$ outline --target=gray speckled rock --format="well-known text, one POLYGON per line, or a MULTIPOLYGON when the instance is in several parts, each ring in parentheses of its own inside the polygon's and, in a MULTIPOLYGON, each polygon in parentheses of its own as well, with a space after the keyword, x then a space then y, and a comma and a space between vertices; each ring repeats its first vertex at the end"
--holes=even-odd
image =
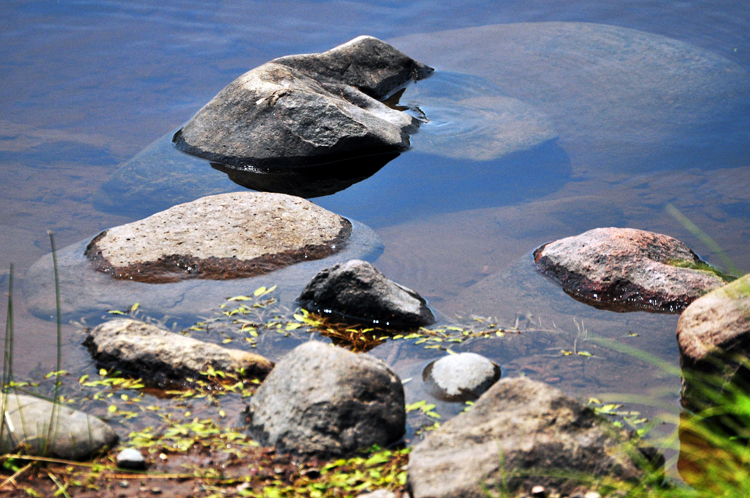
POLYGON ((275 446, 278 450, 303 455, 325 456, 350 454, 359 448, 367 448, 374 444, 386 446, 399 440, 405 432, 405 412, 403 387, 397 375, 385 364, 365 354, 355 354, 340 348, 312 341, 297 347, 279 362, 251 399, 248 409, 251 433, 261 444, 275 446))
POLYGON ((155 283, 175 282, 180 279, 193 278, 226 279, 256 276, 301 260, 320 259, 336 252, 343 247, 351 232, 351 225, 347 220, 308 201, 284 194, 243 192, 214 195, 176 206, 138 221, 106 230, 92 240, 85 251, 95 268, 116 278, 155 283))
POLYGON ((534 260, 541 271, 561 284, 566 292, 584 301, 600 307, 610 306, 622 311, 643 309, 670 312, 680 312, 695 299, 725 283, 719 276, 709 271, 680 267, 679 264, 699 264, 703 261, 682 242, 669 236, 641 230, 622 228, 598 228, 573 237, 566 238, 546 244, 534 251, 534 260))
POLYGON ((425 300, 414 291, 389 280, 369 263, 361 260, 351 260, 323 270, 316 274, 297 299, 303 307, 321 313, 338 315, 348 319, 379 327, 404 328, 416 328, 434 323, 434 316, 427 306, 425 300))
POLYGON ((475 400, 491 387, 501 377, 501 370, 499 366, 487 358, 475 353, 461 353, 453 355, 447 355, 429 364, 423 372, 422 377, 432 395, 446 401, 460 401, 475 400))
POLYGON ((161 385, 172 383, 187 383, 186 378, 200 379, 200 371, 206 371, 209 366, 219 371, 230 372, 243 371, 246 377, 263 377, 273 369, 273 363, 259 355, 239 350, 225 348, 215 344, 208 343, 167 331, 153 325, 129 319, 119 319, 107 322, 96 327, 89 333, 85 343, 99 364, 125 371, 161 385))
POLYGON ((634 455, 642 454, 659 466, 663 465, 663 459, 651 448, 636 448, 626 431, 619 429, 584 405, 543 383, 525 378, 512 378, 499 381, 477 401, 470 410, 448 421, 415 446, 410 456, 409 479, 413 498, 485 497, 487 489, 493 490, 504 483, 513 496, 539 485, 544 486, 548 491, 566 495, 585 490, 586 481, 576 481, 575 476, 582 475, 589 479, 599 476, 617 480, 636 480, 644 476, 634 455))
POLYGON ((174 137, 175 144, 183 151, 217 162, 237 167, 276 165, 290 167, 318 164, 351 157, 403 150, 409 146, 408 134, 416 129, 418 122, 409 115, 390 108, 379 101, 408 82, 426 77, 432 69, 413 60, 386 43, 372 37, 362 36, 321 54, 294 55, 276 59, 246 73, 228 85, 197 113, 174 137))
POLYGON ((122 450, 117 454, 116 459, 117 466, 121 468, 135 470, 142 470, 146 468, 146 461, 141 452, 133 448, 127 448, 122 450))
POLYGON ((6 417, 3 425, 2 438, 0 445, 0 453, 4 454, 20 450, 19 445, 23 445, 23 451, 40 456, 45 455, 64 459, 79 460, 88 459, 101 451, 113 446, 119 438, 108 425, 97 418, 64 406, 53 406, 52 402, 29 396, 8 393, 4 398, 6 417), (55 417, 51 417, 54 409, 55 417))
POLYGON ((696 408, 709 400, 704 391, 715 388, 717 384, 724 388, 732 384, 747 385, 747 370, 732 356, 737 355, 746 358, 750 355, 750 274, 745 276, 694 301, 681 315, 677 325, 677 339, 680 351, 680 363, 683 370, 683 379, 682 402, 687 406, 696 408), (717 375, 716 385, 704 383, 708 374, 717 375))

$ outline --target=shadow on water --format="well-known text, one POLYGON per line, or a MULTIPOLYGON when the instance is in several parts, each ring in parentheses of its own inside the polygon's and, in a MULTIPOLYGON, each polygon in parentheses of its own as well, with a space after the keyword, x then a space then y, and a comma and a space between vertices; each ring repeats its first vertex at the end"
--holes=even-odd
POLYGON ((514 153, 491 161, 471 161, 420 153, 415 151, 403 155, 389 164, 367 182, 355 185, 348 189, 333 196, 320 199, 316 202, 325 208, 359 220, 371 226, 385 226, 399 223, 421 216, 486 207, 510 205, 545 196, 563 187, 570 179, 572 171, 569 156, 554 140, 533 149, 514 153))
POLYGON ((218 163, 211 163, 211 167, 226 174, 231 181, 243 187, 258 191, 282 193, 307 198, 313 198, 330 195, 345 189, 372 176, 388 163, 401 154, 393 153, 362 157, 315 166, 288 168, 272 168, 250 167, 241 169, 218 163))

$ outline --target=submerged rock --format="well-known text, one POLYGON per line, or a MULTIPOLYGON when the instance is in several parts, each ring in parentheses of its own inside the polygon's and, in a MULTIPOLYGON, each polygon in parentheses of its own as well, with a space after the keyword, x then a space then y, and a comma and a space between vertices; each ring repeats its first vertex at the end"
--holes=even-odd
POLYGON ((498 24, 410 35, 390 40, 414 57, 425 60, 444 71, 472 74, 490 80, 505 96, 522 102, 549 116, 559 134, 561 146, 574 158, 578 169, 587 174, 604 168, 619 172, 646 171, 656 168, 675 169, 746 166, 750 146, 750 75, 739 65, 711 51, 677 40, 646 32, 603 24, 571 22, 498 24))
POLYGON ((189 155, 175 148, 172 142, 174 131, 157 139, 116 169, 94 195, 94 207, 98 210, 119 215, 126 215, 136 218, 144 217, 182 203, 193 201, 202 197, 235 191, 245 191, 242 187, 235 185, 223 175, 216 174, 203 159, 189 155))
POLYGON ((558 138, 557 131, 551 118, 534 105, 508 96, 488 79, 469 74, 446 71, 438 71, 427 80, 417 85, 410 86, 399 99, 397 106, 424 118, 425 122, 420 126, 419 133, 412 137, 412 150, 431 155, 462 160, 489 162, 533 149, 558 138))
POLYGON ((683 370, 682 403, 688 407, 699 408, 706 402, 711 403, 712 396, 708 395, 707 390, 713 394, 730 386, 740 387, 747 390, 750 385, 750 374, 745 363, 750 355, 750 274, 745 276, 694 301, 681 315, 677 325, 677 337, 680 353, 680 363, 683 370))
POLYGON ((386 328, 416 328, 434 323, 435 319, 426 302, 419 294, 388 279, 368 262, 357 260, 352 260, 325 269, 316 274, 299 296, 298 301, 305 308, 320 313, 338 315, 346 319, 386 328))
POLYGON ((236 373, 245 378, 264 378, 273 368, 274 364, 262 356, 244 351, 224 348, 218 345, 201 341, 164 330, 156 326, 129 319, 119 319, 110 321, 95 327, 86 338, 85 342, 96 362, 109 368, 115 368, 160 385, 179 384, 191 384, 190 379, 197 380, 210 367, 218 371, 236 373))
POLYGON ((106 230, 93 239, 85 251, 96 269, 120 279, 157 283, 173 282, 188 278, 226 279, 256 276, 303 260, 321 259, 342 249, 351 232, 351 224, 345 219, 302 199, 281 194, 245 192, 215 195, 173 207, 142 220, 106 230))
POLYGON ((622 228, 598 228, 573 237, 565 238, 542 246, 534 251, 534 259, 540 271, 560 283, 566 292, 576 298, 598 307, 611 308, 619 311, 642 310, 669 312, 679 312, 700 296, 725 284, 724 280, 710 269, 698 256, 683 243, 669 236, 641 230, 622 228))
POLYGON ((639 464, 648 459, 660 468, 664 460, 651 448, 638 448, 627 432, 615 426, 580 403, 546 384, 525 378, 513 378, 499 381, 467 411, 445 423, 413 448, 409 464, 409 481, 413 498, 486 497, 486 490, 504 488, 515 495, 522 492, 529 493, 534 486, 543 486, 549 491, 566 495, 586 490, 587 481, 575 478, 594 479, 601 477, 618 480, 637 480, 645 475, 639 464))
POLYGON ((443 357, 429 364, 422 373, 423 381, 427 384, 430 394, 444 401, 473 401, 478 398, 494 384, 501 377, 501 370, 499 366, 487 358, 475 353, 461 353, 443 357))
POLYGON ((106 423, 97 418, 61 405, 55 405, 48 401, 30 396, 15 394, 3 394, 3 402, 5 409, 0 454, 22 451, 32 455, 53 457, 74 460, 86 460, 117 443, 118 437, 106 423))
POLYGON ((367 448, 373 445, 386 446, 399 440, 404 435, 406 418, 403 387, 397 375, 384 363, 365 354, 355 354, 331 345, 310 341, 296 348, 279 362, 251 399, 248 409, 251 433, 263 445, 275 446, 278 450, 306 456, 319 456, 348 455, 360 448, 367 448))
POLYGON ((175 144, 183 151, 220 163, 236 167, 276 165, 290 167, 325 163, 350 157, 400 151, 409 147, 408 135, 415 130, 419 122, 407 114, 392 109, 380 101, 410 81, 428 77, 432 69, 412 59, 386 43, 372 37, 362 36, 321 54, 296 55, 278 58, 246 73, 228 85, 197 113, 174 137, 175 144))

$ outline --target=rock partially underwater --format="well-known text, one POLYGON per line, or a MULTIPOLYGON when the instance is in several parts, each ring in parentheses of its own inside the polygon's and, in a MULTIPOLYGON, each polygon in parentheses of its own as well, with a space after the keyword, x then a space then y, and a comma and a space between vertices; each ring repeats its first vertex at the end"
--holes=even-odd
POLYGON ((334 315, 347 320, 381 328, 411 329, 429 325, 435 322, 435 318, 422 297, 414 291, 388 279, 368 262, 357 260, 351 260, 322 270, 312 278, 298 298, 298 302, 304 307, 317 313, 334 315))
MULTIPOLYGON (((217 306, 222 298, 246 294, 261 286, 278 286, 277 297, 291 305, 308 280, 322 268, 351 259, 376 259, 383 250, 376 234, 366 226, 323 210, 304 200, 280 194, 238 193, 210 197, 197 202, 195 212, 189 204, 157 214, 152 228, 146 228, 147 220, 121 226, 58 251, 61 311, 65 320, 108 310, 127 308, 138 301, 145 309, 176 316, 190 316, 217 306), (171 248, 164 246, 165 241, 174 244, 171 248), (145 282, 168 282, 156 284, 145 282)), ((49 254, 29 268, 23 281, 23 290, 29 310, 40 318, 51 319, 55 314, 55 297, 52 258, 49 254)))
POLYGON ((412 59, 386 43, 373 37, 362 36, 321 54, 294 55, 278 58, 246 73, 231 83, 199 111, 173 138, 179 149, 212 161, 239 168, 250 166, 272 166, 293 167, 320 164, 347 158, 405 150, 409 145, 409 134, 415 132, 419 122, 407 114, 390 108, 380 101, 407 83, 425 78, 432 72, 431 68, 412 59))
POLYGON ((248 409, 251 433, 261 444, 274 446, 280 451, 307 456, 327 456, 348 455, 361 448, 369 448, 373 445, 386 446, 399 440, 404 435, 406 417, 403 386, 399 377, 384 363, 366 354, 356 354, 331 345, 310 341, 296 348, 283 358, 252 397, 248 409))
POLYGON ((215 195, 177 206, 138 221, 106 230, 95 237, 87 247, 86 254, 96 269, 115 278, 152 283, 167 283, 190 278, 213 279, 217 280, 257 276, 302 261, 320 259, 340 251, 346 244, 351 232, 351 223, 343 218, 302 199, 282 194, 244 192, 215 195))
POLYGON ((116 433, 102 420, 79 411, 60 405, 55 406, 49 401, 30 396, 9 393, 2 395, 4 408, 2 439, 0 443, 0 454, 15 452, 21 449, 31 455, 47 456, 73 460, 82 460, 90 458, 116 444, 118 440, 116 433))
POLYGON ((162 329, 156 326, 130 319, 120 319, 103 323, 91 330, 84 343, 98 364, 108 368, 116 369, 146 380, 162 387, 172 385, 188 385, 201 378, 201 372, 205 372, 210 367, 217 371, 235 373, 245 378, 263 378, 273 369, 273 363, 262 356, 245 351, 225 348, 215 344, 205 342, 162 329))
POLYGON ((572 296, 595 306, 620 311, 646 310, 669 312, 680 312, 693 301, 704 294, 725 284, 724 280, 710 269, 698 256, 683 243, 669 236, 641 230, 622 228, 598 228, 573 237, 566 238, 546 244, 534 251, 534 259, 541 272, 560 283, 565 291, 572 296))

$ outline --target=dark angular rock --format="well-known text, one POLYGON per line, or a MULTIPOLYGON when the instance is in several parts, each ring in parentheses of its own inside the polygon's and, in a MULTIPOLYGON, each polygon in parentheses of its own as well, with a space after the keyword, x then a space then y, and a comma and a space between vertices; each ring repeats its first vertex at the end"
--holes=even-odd
POLYGON ((561 284, 566 292, 574 297, 594 306, 621 311, 646 310, 678 313, 700 296, 725 284, 724 280, 709 268, 696 254, 680 241, 669 236, 641 230, 625 228, 597 228, 573 237, 565 238, 545 245, 534 251, 534 260, 541 271, 561 284))
POLYGON ((490 360, 476 353, 462 353, 453 355, 448 355, 429 364, 423 372, 422 378, 427 385, 431 394, 439 399, 447 401, 474 401, 490 388, 501 377, 501 370, 499 366, 490 360))
POLYGON ((586 489, 586 481, 577 481, 576 475, 590 478, 603 477, 618 480, 637 480, 645 475, 637 463, 652 462, 658 467, 663 466, 663 458, 651 448, 637 448, 629 433, 615 426, 580 403, 546 384, 525 378, 512 378, 499 381, 477 401, 471 409, 447 422, 416 446, 410 455, 409 480, 413 498, 486 497, 486 489, 495 490, 505 485, 513 496, 522 492, 529 493, 534 486, 543 486, 550 493, 568 494, 586 489))
POLYGON ((208 343, 167 331, 153 325, 130 319, 120 319, 107 322, 98 326, 91 331, 85 342, 97 362, 108 367, 114 367, 153 382, 158 385, 180 384, 190 384, 187 378, 198 379, 210 367, 221 372, 243 372, 247 378, 263 377, 271 371, 274 364, 262 356, 244 351, 225 348, 215 344, 208 343))
POLYGON ((312 341, 297 347, 280 361, 251 399, 248 409, 251 433, 263 445, 275 446, 278 450, 305 456, 328 456, 349 454, 360 448, 366 448, 375 445, 386 446, 399 440, 405 432, 405 411, 403 387, 397 375, 383 363, 365 354, 358 355, 334 346, 312 341))
POLYGON ((117 434, 102 420, 79 411, 60 405, 54 406, 51 402, 30 396, 9 393, 3 395, 4 408, 2 439, 0 443, 0 455, 23 450, 31 455, 58 457, 63 459, 80 460, 87 459, 112 446, 119 440, 117 434))
POLYGON ((321 54, 294 55, 276 59, 246 73, 228 85, 194 116, 174 137, 175 145, 185 152, 240 169, 255 166, 299 167, 325 163, 352 157, 401 151, 409 146, 408 134, 416 130, 419 121, 402 112, 392 109, 380 101, 410 81, 425 78, 433 69, 411 59, 393 47, 375 38, 363 36, 321 54))
POLYGON ((725 388, 732 385, 747 388, 750 384, 750 372, 742 364, 750 355, 750 274, 745 276, 694 301, 681 315, 677 325, 677 337, 680 353, 680 362, 683 372, 682 402, 686 406, 697 409, 706 403, 712 403, 704 391, 725 388), (712 383, 709 379, 709 374, 718 376, 712 383))
POLYGON ((351 260, 320 271, 307 285, 299 297, 298 302, 307 309, 321 313, 340 315, 346 319, 386 328, 415 328, 432 324, 435 320, 424 299, 415 292, 388 279, 368 262, 357 260, 351 260))

